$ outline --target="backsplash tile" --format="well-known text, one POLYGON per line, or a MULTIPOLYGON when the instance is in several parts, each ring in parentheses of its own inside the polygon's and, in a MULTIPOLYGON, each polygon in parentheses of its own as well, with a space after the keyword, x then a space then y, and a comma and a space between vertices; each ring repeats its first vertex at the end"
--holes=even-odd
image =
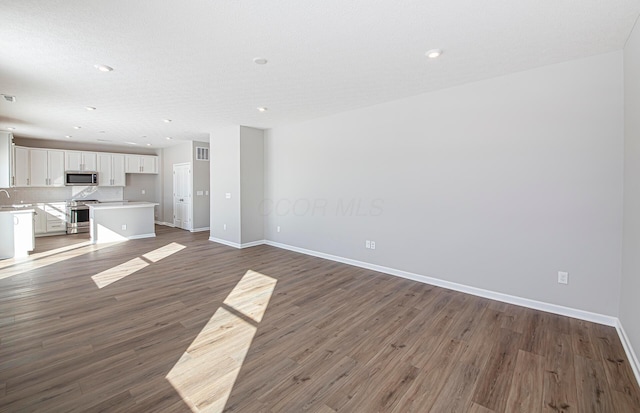
POLYGON ((65 201, 71 199, 96 199, 102 201, 119 201, 123 200, 123 187, 96 187, 74 186, 66 187, 44 188, 8 188, 7 190, 12 197, 8 199, 4 193, 0 194, 0 205, 9 205, 26 203, 53 202, 65 201))

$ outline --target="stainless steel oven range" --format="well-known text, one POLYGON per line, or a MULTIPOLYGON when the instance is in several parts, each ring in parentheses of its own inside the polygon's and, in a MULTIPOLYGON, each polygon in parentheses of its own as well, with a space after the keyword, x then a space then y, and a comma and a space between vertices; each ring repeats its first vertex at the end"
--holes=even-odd
POLYGON ((89 205, 99 203, 97 200, 72 200, 66 202, 66 233, 69 234, 85 233, 90 231, 89 214, 89 205))

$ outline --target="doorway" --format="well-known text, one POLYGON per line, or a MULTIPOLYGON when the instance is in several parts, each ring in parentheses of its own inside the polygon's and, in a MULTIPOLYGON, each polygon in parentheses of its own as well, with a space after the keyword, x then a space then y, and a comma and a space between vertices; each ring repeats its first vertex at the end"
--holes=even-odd
POLYGON ((191 163, 173 164, 173 223, 175 227, 187 230, 192 230, 192 190, 191 163))

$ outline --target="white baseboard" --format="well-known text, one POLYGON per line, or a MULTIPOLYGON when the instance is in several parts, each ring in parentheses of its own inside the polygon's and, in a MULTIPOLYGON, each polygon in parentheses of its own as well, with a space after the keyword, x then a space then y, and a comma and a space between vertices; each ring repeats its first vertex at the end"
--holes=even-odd
POLYGON ((629 339, 624 329, 620 320, 618 319, 615 327, 617 331, 623 346, 628 359, 630 363, 637 382, 640 384, 640 363, 636 355, 629 339))
POLYGON ((257 240, 259 241, 255 241, 241 244, 241 248, 247 248, 266 244, 266 241, 264 240, 257 240))
POLYGON ((477 296, 525 307, 575 318, 615 327, 617 323, 617 318, 609 316, 571 308, 558 305, 525 298, 469 286, 431 277, 373 264, 297 247, 267 240, 265 243, 272 246, 351 265, 408 279, 477 296))
POLYGON ((170 227, 174 227, 176 226, 171 223, 159 221, 155 221, 155 224, 162 225, 170 227))
POLYGON ((209 231, 210 229, 210 227, 203 227, 199 228, 191 229, 190 232, 198 232, 209 231))
POLYGON ((242 249, 241 244, 213 237, 209 237, 209 241, 215 242, 218 243, 232 247, 239 249, 242 249))
POLYGON ((130 240, 147 238, 151 238, 156 237, 156 234, 154 233, 147 233, 149 234, 132 235, 134 236, 125 237, 130 240))
POLYGON ((251 247, 265 244, 265 240, 262 240, 246 243, 241 244, 221 239, 213 237, 210 237, 209 240, 210 241, 218 243, 239 249, 247 248, 251 247))

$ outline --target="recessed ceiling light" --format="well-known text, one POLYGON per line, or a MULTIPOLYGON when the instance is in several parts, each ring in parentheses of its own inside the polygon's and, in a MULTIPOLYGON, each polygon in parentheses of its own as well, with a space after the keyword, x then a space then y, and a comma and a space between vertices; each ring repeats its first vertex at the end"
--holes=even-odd
POLYGON ((269 109, 265 107, 259 107, 256 109, 260 112, 265 112, 269 109))
POLYGON ((168 123, 172 122, 172 120, 170 119, 163 119, 163 122, 168 123))
POLYGON ((98 69, 99 71, 104 72, 110 72, 114 70, 112 67, 105 65, 95 65, 94 67, 98 69))
POLYGON ((75 126, 72 128, 77 129, 81 129, 81 126, 75 126))
POLYGON ((266 64, 269 61, 265 58, 261 57, 257 57, 253 59, 253 61, 255 64, 262 65, 266 64))
POLYGON ((93 111, 97 109, 95 108, 97 107, 87 106, 84 108, 89 111, 93 111))
POLYGON ((12 102, 12 103, 16 101, 16 97, 11 95, 2 94, 2 95, 7 102, 12 102))
POLYGON ((137 143, 133 142, 123 142, 131 145, 137 145, 137 143))
POLYGON ((442 55, 443 51, 440 49, 431 49, 426 52, 426 56, 429 58, 433 58, 431 59, 437 58, 442 55))
POLYGON ((99 131, 97 132, 99 133, 105 133, 105 131, 103 130, 99 131))
POLYGON ((13 127, 9 127, 6 129, 10 130, 14 130, 17 128, 13 127))
POLYGON ((68 139, 71 138, 73 137, 70 135, 67 135, 64 137, 68 139))
POLYGON ((151 143, 147 143, 146 146, 151 146, 151 143))
POLYGON ((166 140, 171 140, 174 138, 170 137, 166 137, 166 140))

